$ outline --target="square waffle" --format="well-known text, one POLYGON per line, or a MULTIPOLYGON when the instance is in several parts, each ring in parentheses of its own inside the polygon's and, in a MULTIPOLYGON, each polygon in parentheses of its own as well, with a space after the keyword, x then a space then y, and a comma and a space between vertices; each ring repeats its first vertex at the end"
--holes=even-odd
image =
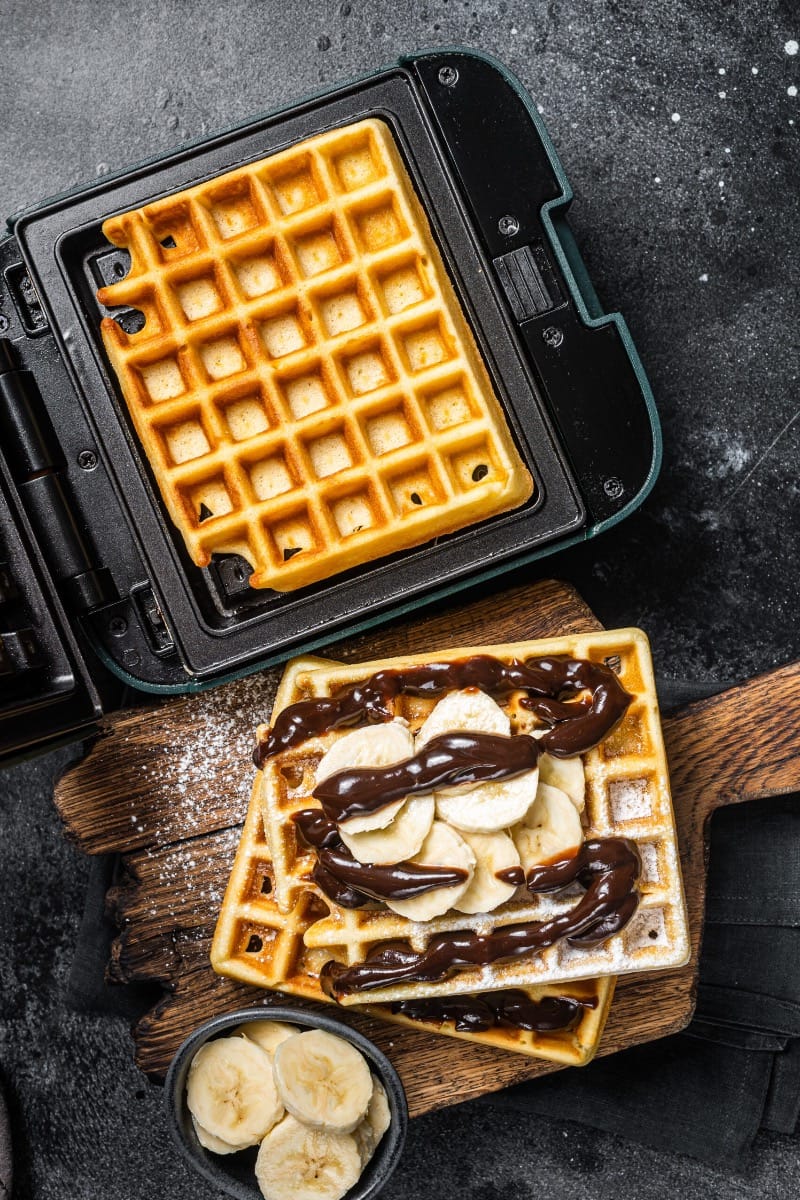
MULTIPOLYGON (((551 654, 611 664, 633 700, 621 722, 600 745, 583 756, 586 784, 585 838, 629 838, 636 843, 642 863, 637 911, 622 931, 603 944, 588 948, 570 947, 565 940, 533 955, 481 967, 469 966, 438 982, 403 983, 340 997, 341 1004, 371 1003, 516 987, 680 966, 689 958, 689 944, 673 813, 649 647, 643 632, 630 628, 491 647, 466 648, 371 663, 323 666, 288 673, 279 690, 273 717, 289 703, 316 697, 327 697, 380 671, 434 661, 451 661, 485 653, 507 662, 551 654)), ((325 951, 340 963, 359 964, 383 943, 403 941, 414 951, 424 951, 434 935, 470 930, 483 935, 501 927, 548 919, 568 911, 576 904, 575 892, 533 895, 523 890, 492 912, 471 917, 452 910, 424 924, 406 920, 382 906, 356 909, 339 908, 318 891, 330 914, 314 922, 303 935, 307 947, 325 951)), ((291 814, 320 805, 312 795, 316 767, 326 750, 347 731, 330 731, 266 760, 260 787, 266 833, 274 862, 276 901, 283 912, 293 909, 298 894, 317 887, 309 878, 316 854, 299 840, 291 814)), ((416 730, 433 707, 435 701, 401 694, 387 706, 416 730)), ((520 712, 512 713, 512 728, 519 729, 520 712)))
POLYGON ((279 153, 104 222, 104 236, 132 254, 129 274, 97 292, 103 306, 131 306, 145 316, 141 330, 127 334, 111 316, 101 322, 102 337, 135 427, 169 511, 196 566, 208 566, 213 553, 242 555, 252 566, 251 586, 288 591, 518 507, 534 490, 451 283, 422 207, 387 124, 373 118, 311 138, 279 153))
MULTIPOLYGON (((255 785, 213 940, 210 957, 215 972, 251 985, 274 989, 310 1000, 333 1003, 320 987, 319 970, 329 956, 325 951, 308 949, 303 942, 303 933, 327 908, 311 891, 298 894, 294 908, 288 914, 280 911, 274 899, 275 876, 263 828, 259 787, 255 785)), ((599 1044, 614 991, 614 978, 572 982, 562 987, 542 986, 525 990, 534 1001, 553 995, 579 1001, 581 1006, 576 1024, 570 1029, 540 1032, 500 1025, 478 1032, 456 1030, 453 1020, 436 1024, 412 1019, 391 1011, 391 1006, 373 1005, 360 1010, 380 1019, 568 1065, 582 1066, 592 1058, 599 1044)))

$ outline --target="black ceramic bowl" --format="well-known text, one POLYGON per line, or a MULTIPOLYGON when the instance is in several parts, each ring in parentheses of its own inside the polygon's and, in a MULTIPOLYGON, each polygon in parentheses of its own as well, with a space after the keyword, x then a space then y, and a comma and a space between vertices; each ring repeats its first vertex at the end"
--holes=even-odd
POLYGON ((263 1200, 254 1175, 258 1145, 234 1154, 220 1156, 207 1151, 197 1139, 186 1100, 186 1079, 193 1057, 204 1043, 230 1032, 237 1025, 256 1020, 274 1020, 296 1025, 302 1028, 319 1028, 344 1038, 364 1055, 371 1069, 384 1086, 390 1107, 391 1123, 357 1183, 343 1200, 369 1200, 385 1185, 398 1163, 406 1137, 408 1112, 404 1089, 395 1069, 381 1051, 365 1037, 346 1025, 329 1016, 299 1009, 272 1006, 248 1008, 216 1017, 206 1022, 187 1038, 175 1055, 165 1080, 165 1094, 171 1131, 185 1157, 213 1185, 240 1200, 263 1200))

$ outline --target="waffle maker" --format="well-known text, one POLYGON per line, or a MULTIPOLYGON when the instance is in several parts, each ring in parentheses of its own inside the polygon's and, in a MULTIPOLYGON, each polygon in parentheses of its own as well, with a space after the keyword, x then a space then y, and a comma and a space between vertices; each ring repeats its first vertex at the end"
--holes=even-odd
MULTIPOLYGON (((658 424, 648 384, 622 317, 602 313, 565 219, 572 193, 540 118, 519 84, 497 62, 468 51, 437 52, 407 57, 388 69, 38 206, 13 218, 0 253, 0 757, 6 759, 89 733, 110 704, 109 671, 136 689, 162 693, 195 691, 244 674, 372 624, 594 535, 631 513, 652 487, 660 459, 658 424), (522 455, 539 485, 523 507, 292 593, 249 588, 249 564, 234 555, 216 556, 205 570, 193 566, 163 505, 101 344, 97 289, 125 275, 130 259, 103 238, 102 220, 368 115, 390 124, 522 455)), ((131 332, 141 315, 134 309, 112 313, 131 332)))

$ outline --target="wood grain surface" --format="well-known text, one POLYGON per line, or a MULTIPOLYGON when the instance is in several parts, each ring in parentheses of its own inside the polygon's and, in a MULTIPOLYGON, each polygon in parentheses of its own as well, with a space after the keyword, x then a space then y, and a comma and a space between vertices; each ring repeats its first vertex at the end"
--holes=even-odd
MULTIPOLYGON (((121 853, 119 878, 107 901, 119 929, 107 975, 113 982, 145 981, 162 985, 163 998, 135 1027, 136 1061, 144 1072, 161 1078, 179 1044, 198 1023, 218 1013, 253 1004, 283 1003, 283 997, 215 976, 207 960, 215 919, 233 859, 253 777, 249 761, 254 726, 267 717, 281 672, 278 668, 195 697, 176 699, 112 716, 82 762, 70 770, 57 785, 56 802, 70 837, 87 853, 121 853)), ((599 1054, 606 1054, 681 1030, 692 1015, 705 894, 708 819, 718 806, 800 789, 800 664, 793 664, 691 706, 664 720, 692 939, 691 962, 681 970, 620 978, 599 1054), (763 712, 780 715, 764 723, 763 712)), ((471 644, 489 644, 598 629, 600 624, 571 586, 551 581, 518 587, 469 604, 409 619, 336 644, 326 651, 333 659, 356 660, 471 644)), ((392 1058, 404 1081, 412 1116, 467 1099, 558 1069, 553 1064, 360 1017, 350 1009, 338 1014, 370 1036, 392 1058)))

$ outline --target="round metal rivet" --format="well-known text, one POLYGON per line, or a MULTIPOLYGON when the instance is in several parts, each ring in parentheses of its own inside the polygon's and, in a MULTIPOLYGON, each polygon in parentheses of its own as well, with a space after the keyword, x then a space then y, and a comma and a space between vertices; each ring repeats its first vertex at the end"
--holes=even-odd
POLYGON ((564 336, 563 332, 560 328, 553 326, 548 326, 542 333, 543 341, 551 348, 558 348, 564 342, 564 336))

